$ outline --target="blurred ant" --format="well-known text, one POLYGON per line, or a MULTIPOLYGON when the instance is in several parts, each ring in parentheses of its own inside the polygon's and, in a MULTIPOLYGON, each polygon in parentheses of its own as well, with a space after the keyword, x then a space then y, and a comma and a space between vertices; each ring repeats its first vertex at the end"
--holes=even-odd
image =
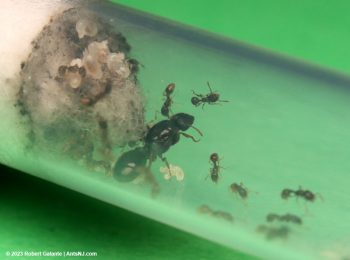
POLYGON ((225 220, 229 222, 234 222, 234 218, 233 217, 230 213, 222 211, 215 211, 211 214, 215 217, 217 217, 225 220))
POLYGON ((166 98, 166 99, 162 106, 161 110, 161 114, 169 118, 170 107, 173 102, 171 97, 170 96, 173 92, 175 88, 175 83, 170 83, 166 88, 163 94, 166 98))
MULTIPOLYGON (((212 153, 209 158, 213 165, 213 168, 210 169, 210 174, 211 180, 215 183, 217 183, 219 178, 219 174, 220 168, 222 168, 219 164, 219 157, 217 153, 212 153)), ((207 179, 209 175, 205 178, 207 179)))
MULTIPOLYGON (((302 187, 299 187, 299 189, 294 191, 295 190, 287 189, 283 189, 281 193, 281 197, 284 199, 288 199, 289 197, 294 196, 303 198, 307 201, 313 202, 316 198, 316 194, 308 190, 303 190, 302 187)), ((318 196, 321 200, 322 198, 322 197, 319 193, 318 196)))
POLYGON ((257 227, 257 232, 265 234, 266 239, 271 240, 271 239, 280 238, 287 239, 288 236, 291 230, 286 226, 282 226, 277 228, 275 227, 269 227, 265 225, 261 225, 257 227))
POLYGON ((143 65, 139 63, 136 59, 127 59, 130 71, 132 72, 130 73, 136 74, 139 70, 139 69, 140 64, 143 68, 144 67, 143 65))
POLYGON ((229 213, 224 211, 217 210, 217 211, 212 210, 209 206, 205 205, 201 205, 197 210, 199 213, 203 214, 207 214, 212 216, 215 217, 223 219, 229 222, 233 222, 234 220, 233 216, 229 213))
POLYGON ((289 222, 290 222, 301 225, 302 223, 302 219, 299 217, 295 215, 291 214, 279 215, 271 213, 266 216, 266 221, 268 222, 272 222, 276 220, 280 221, 289 222))
POLYGON ((234 193, 239 194, 240 197, 245 200, 248 196, 248 192, 246 188, 244 187, 242 183, 238 184, 236 183, 232 183, 230 186, 231 191, 234 193))
POLYGON ((210 86, 209 82, 207 82, 208 88, 209 86, 210 93, 206 94, 207 95, 198 94, 193 91, 192 91, 195 96, 191 98, 191 103, 196 107, 202 104, 202 108, 204 107, 205 103, 212 104, 218 104, 215 102, 228 102, 230 101, 223 100, 219 100, 220 95, 218 94, 220 93, 213 92, 210 86))

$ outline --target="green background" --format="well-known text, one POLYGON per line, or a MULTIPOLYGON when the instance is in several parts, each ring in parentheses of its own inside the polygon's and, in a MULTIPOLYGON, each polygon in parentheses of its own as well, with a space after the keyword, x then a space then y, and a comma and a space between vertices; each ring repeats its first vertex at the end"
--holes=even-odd
POLYGON ((292 1, 270 0, 261 1, 253 0, 178 0, 174 1, 166 0, 114 0, 112 1, 174 20, 249 43, 261 47, 271 49, 277 52, 282 53, 349 73, 350 69, 350 54, 349 50, 350 42, 349 32, 350 24, 350 19, 349 15, 350 9, 349 1, 341 0, 334 1, 322 0, 296 0, 292 1))
MULTIPOLYGON (((250 259, 252 258, 155 222, 46 182, 13 171, 6 173, 3 167, 0 185, 0 254, 7 250, 57 250, 96 251, 101 258, 128 259, 180 259, 223 259, 250 259)), ((349 41, 346 33, 349 27, 348 4, 344 1, 337 1, 336 5, 332 5, 326 1, 295 1, 289 3, 280 1, 201 1, 197 0, 191 1, 179 0, 175 1, 161 0, 144 1, 136 0, 118 0, 117 2, 188 24, 282 53, 345 72, 350 71, 348 47, 349 41)))

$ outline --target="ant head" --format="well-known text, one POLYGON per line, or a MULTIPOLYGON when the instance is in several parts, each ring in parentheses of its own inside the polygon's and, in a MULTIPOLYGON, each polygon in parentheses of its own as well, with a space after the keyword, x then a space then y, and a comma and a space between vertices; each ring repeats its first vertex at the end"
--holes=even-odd
POLYGON ((134 73, 138 72, 139 68, 139 62, 135 59, 128 59, 129 66, 129 70, 130 69, 132 73, 134 73))
POLYGON ((266 221, 268 222, 272 222, 279 217, 278 216, 278 215, 273 213, 269 213, 266 217, 266 221))
POLYGON ((287 198, 291 195, 292 191, 289 189, 284 189, 283 191, 282 189, 281 196, 283 199, 289 199, 287 198))
POLYGON ((216 153, 212 153, 210 156, 210 160, 214 163, 218 161, 219 159, 218 154, 216 153))
POLYGON ((174 115, 170 118, 170 119, 173 124, 178 128, 183 131, 185 131, 189 128, 191 127, 194 122, 194 117, 188 114, 184 113, 179 113, 174 115))
POLYGON ((168 84, 164 92, 164 95, 167 96, 171 95, 173 92, 175 88, 175 83, 171 83, 169 84, 168 84))
POLYGON ((233 192, 237 192, 239 185, 236 183, 232 183, 230 186, 231 191, 233 192))
POLYGON ((303 193, 305 199, 310 201, 314 201, 315 199, 315 195, 310 191, 305 191, 304 194, 303 193))
POLYGON ((200 101, 201 100, 197 97, 192 97, 191 99, 191 103, 194 105, 198 105, 200 101))

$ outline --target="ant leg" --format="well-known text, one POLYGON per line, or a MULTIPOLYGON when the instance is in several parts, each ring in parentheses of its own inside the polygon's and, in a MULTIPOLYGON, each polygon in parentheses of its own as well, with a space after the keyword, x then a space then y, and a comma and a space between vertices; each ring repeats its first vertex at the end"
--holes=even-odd
POLYGON ((186 133, 180 132, 180 134, 187 138, 189 138, 193 140, 195 142, 199 142, 200 140, 195 139, 193 136, 186 133))
POLYGON ((319 193, 314 194, 319 198, 320 198, 321 201, 324 202, 324 200, 323 196, 319 193))
POLYGON ((153 198, 157 196, 160 190, 159 185, 154 176, 151 170, 151 168, 153 161, 151 157, 149 160, 149 163, 147 167, 143 167, 142 170, 145 175, 145 179, 152 185, 151 195, 153 198))
POLYGON ((211 94, 212 93, 213 93, 209 83, 207 80, 207 84, 209 88, 211 94))
POLYGON ((202 137, 203 135, 203 134, 200 129, 199 129, 192 125, 191 128, 195 129, 202 137))
POLYGON ((166 158, 160 155, 161 156, 159 156, 161 160, 165 163, 169 171, 170 177, 172 175, 171 172, 170 164, 168 162, 166 158))
POLYGON ((195 90, 192 90, 193 94, 199 98, 202 99, 204 96, 202 94, 198 94, 195 92, 193 91, 195 90))
POLYGON ((309 212, 308 207, 305 201, 304 206, 304 216, 306 216, 310 215, 309 212))

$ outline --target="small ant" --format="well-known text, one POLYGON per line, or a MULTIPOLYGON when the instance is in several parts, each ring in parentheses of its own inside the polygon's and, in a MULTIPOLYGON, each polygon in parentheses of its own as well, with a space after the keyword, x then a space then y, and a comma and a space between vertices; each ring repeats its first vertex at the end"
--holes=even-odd
POLYGON ((231 191, 234 193, 239 194, 240 197, 245 200, 248 196, 248 192, 246 188, 244 187, 242 183, 238 184, 236 183, 232 183, 230 186, 231 191))
POLYGON ((175 88, 175 83, 170 83, 166 88, 163 94, 166 98, 166 99, 162 106, 161 110, 161 114, 169 118, 170 107, 172 103, 172 98, 170 96, 173 92, 175 88))
POLYGON ((223 219, 229 222, 233 222, 234 220, 233 216, 229 213, 224 211, 217 210, 217 211, 212 210, 209 206, 205 205, 201 205, 197 210, 199 213, 203 214, 207 214, 212 216, 215 217, 223 219))
MULTIPOLYGON (((219 157, 217 153, 212 153, 209 158, 210 160, 213 164, 213 168, 210 169, 210 174, 211 180, 215 183, 217 183, 219 178, 219 171, 221 167, 219 165, 219 157)), ((208 174, 207 178, 209 176, 208 174)))
POLYGON ((301 225, 302 223, 302 219, 299 217, 295 215, 291 214, 279 215, 271 213, 266 216, 266 221, 268 222, 272 222, 276 220, 287 222, 290 222, 301 225))
POLYGON ((195 96, 191 98, 191 103, 196 107, 202 104, 202 108, 204 107, 205 103, 212 104, 216 104, 216 102, 228 102, 230 101, 223 100, 219 100, 220 95, 218 94, 220 93, 213 92, 210 86, 209 82, 207 82, 208 88, 209 86, 210 93, 206 94, 207 95, 198 94, 193 91, 192 91, 195 96))
MULTIPOLYGON (((303 190, 300 186, 299 189, 294 191, 295 190, 287 189, 283 189, 281 193, 281 197, 284 199, 287 199, 292 196, 301 197, 305 199, 306 201, 310 201, 311 202, 315 201, 316 197, 316 195, 312 192, 308 190, 303 190)), ((320 196, 319 196, 320 198, 322 197, 320 196)))
POLYGON ((271 240, 276 238, 280 238, 287 239, 288 236, 291 230, 286 226, 282 226, 277 228, 273 227, 269 227, 265 225, 261 225, 257 227, 257 232, 266 234, 265 235, 266 239, 271 240))
POLYGON ((136 59, 129 59, 127 60, 128 62, 129 68, 131 72, 132 73, 136 74, 139 70, 139 68, 140 64, 143 68, 143 65, 139 63, 136 59))

